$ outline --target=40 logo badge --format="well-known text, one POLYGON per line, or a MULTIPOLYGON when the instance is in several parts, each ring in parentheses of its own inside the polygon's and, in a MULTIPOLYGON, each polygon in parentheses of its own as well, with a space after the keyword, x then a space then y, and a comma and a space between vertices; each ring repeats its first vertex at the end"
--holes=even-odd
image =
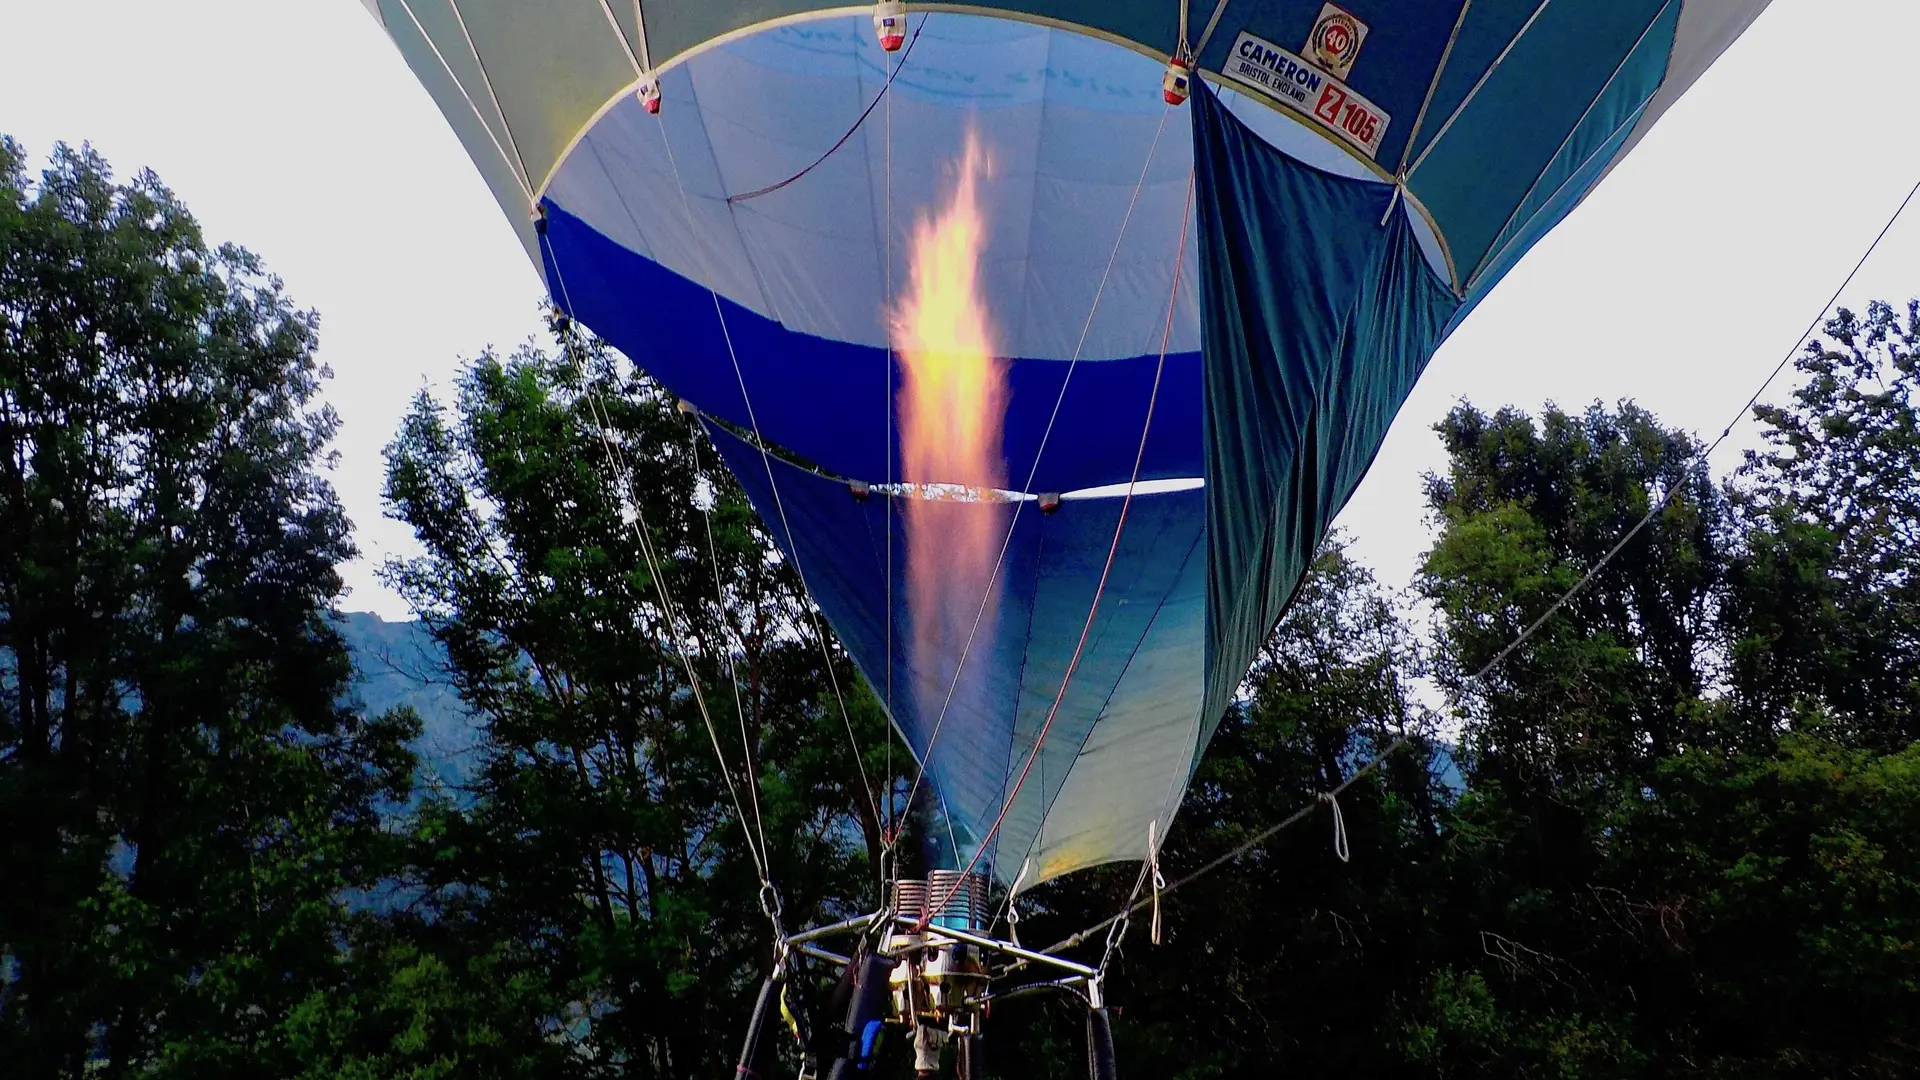
POLYGON ((1325 3, 1304 48, 1305 58, 1336 78, 1347 78, 1368 32, 1367 25, 1335 3, 1325 3))

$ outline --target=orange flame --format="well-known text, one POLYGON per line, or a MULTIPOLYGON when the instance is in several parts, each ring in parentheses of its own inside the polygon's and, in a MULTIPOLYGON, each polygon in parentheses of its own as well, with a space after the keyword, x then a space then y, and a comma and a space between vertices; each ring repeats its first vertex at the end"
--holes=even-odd
POLYGON ((920 216, 913 230, 908 293, 890 320, 903 371, 897 405, 904 479, 919 490, 904 501, 909 591, 917 666, 925 673, 943 672, 936 687, 923 683, 923 711, 943 709, 946 687, 975 624, 992 625, 993 573, 999 550, 1003 516, 980 504, 1006 485, 1001 430, 1008 396, 1005 364, 994 356, 992 333, 980 287, 986 221, 979 205, 979 186, 990 170, 989 159, 970 129, 950 201, 938 213, 920 216))

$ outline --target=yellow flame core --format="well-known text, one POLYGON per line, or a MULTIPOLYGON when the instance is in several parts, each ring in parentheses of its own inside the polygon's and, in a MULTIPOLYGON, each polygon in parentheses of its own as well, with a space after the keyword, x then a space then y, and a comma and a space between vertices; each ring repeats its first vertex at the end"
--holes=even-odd
POLYGON ((918 218, 912 233, 908 291, 890 320, 902 371, 897 407, 904 479, 911 485, 957 485, 973 494, 946 488, 944 498, 922 488, 921 497, 903 499, 910 600, 916 665, 923 674, 921 708, 929 717, 945 707, 946 688, 977 619, 991 627, 995 601, 992 585, 1003 525, 997 502, 979 500, 984 491, 1006 487, 1001 433, 1008 395, 1005 364, 994 355, 992 330, 980 289, 986 223, 978 198, 991 164, 973 131, 968 131, 951 199, 938 212, 918 218))

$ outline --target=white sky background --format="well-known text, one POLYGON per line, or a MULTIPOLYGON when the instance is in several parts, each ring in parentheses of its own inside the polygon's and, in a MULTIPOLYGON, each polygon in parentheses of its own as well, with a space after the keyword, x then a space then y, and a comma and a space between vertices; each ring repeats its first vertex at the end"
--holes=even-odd
MULTIPOLYGON (((404 618, 405 605, 377 584, 372 570, 385 555, 410 550, 408 530, 382 516, 380 456, 411 396, 423 386, 445 391, 460 359, 490 345, 508 348, 537 331, 541 283, 443 118, 358 0, 0 0, 0 127, 42 156, 57 139, 93 142, 123 176, 150 166, 187 202, 213 241, 235 240, 262 255, 299 304, 322 312, 322 357, 336 372, 326 394, 344 418, 337 482, 364 554, 348 571, 348 607, 404 618)), ((1790 345, 1920 174, 1920 71, 1910 51, 1920 36, 1920 4, 1909 0, 1777 0, 1582 207, 1534 250, 1438 353, 1339 525, 1389 586, 1406 583, 1430 538, 1420 503, 1421 474, 1442 464, 1432 424, 1462 397, 1489 408, 1635 398, 1669 423, 1715 435, 1790 345)), ((1920 294, 1920 209, 1898 226, 1842 302, 1920 294)), ((1723 470, 1757 437, 1747 422, 1720 453, 1723 470)))

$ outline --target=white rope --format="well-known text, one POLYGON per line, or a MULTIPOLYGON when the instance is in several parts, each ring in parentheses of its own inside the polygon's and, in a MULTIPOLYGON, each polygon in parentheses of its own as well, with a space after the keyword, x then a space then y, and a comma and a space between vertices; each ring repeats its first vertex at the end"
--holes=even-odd
POLYGON ((1199 53, 1203 52, 1215 31, 1228 5, 1229 0, 1218 0, 1216 5, 1193 51, 1197 59, 1199 53))
POLYGON ((1150 938, 1152 945, 1159 946, 1162 941, 1162 921, 1160 899, 1167 884, 1161 870, 1159 854, 1159 846, 1156 835, 1158 820, 1149 822, 1149 861, 1152 889, 1152 900, 1150 938))
POLYGON ((1160 895, 1169 889, 1160 870, 1159 854, 1162 838, 1158 831, 1158 817, 1149 821, 1148 849, 1134 883, 1116 915, 1045 951, 1054 952, 1078 943, 1104 927, 1109 930, 1098 969, 1103 974, 1128 933, 1132 914, 1151 905, 1152 917, 1150 938, 1156 947, 1161 941, 1161 920, 1160 895), (1141 892, 1150 885, 1153 890, 1148 900, 1140 900, 1141 892))
POLYGON ((1330 807, 1333 827, 1333 849, 1336 856, 1343 864, 1351 861, 1348 835, 1337 793, 1333 792, 1321 792, 1317 799, 1330 807))
POLYGON ((488 94, 519 168, 524 188, 531 189, 531 176, 484 63, 460 11, 457 0, 447 0, 470 51, 488 94))
MULTIPOLYGON (((678 621, 669 586, 662 575, 639 499, 632 499, 633 520, 627 523, 633 532, 658 595, 667 630, 686 673, 690 691, 710 739, 723 780, 738 817, 762 888, 762 907, 779 927, 777 894, 769 911, 767 896, 771 890, 769 854, 755 845, 755 836, 719 740, 700 679, 694 669, 678 621)), ((617 480, 629 484, 633 474, 622 450, 611 440, 609 414, 605 412, 593 383, 571 342, 561 342, 585 389, 589 413, 598 428, 603 451, 617 480)), ((554 271, 565 313, 571 318, 572 308, 558 259, 545 232, 539 234, 554 271)), ((625 493, 616 493, 616 499, 626 502, 625 493)))
MULTIPOLYGON (((599 0, 599 5, 610 27, 614 32, 631 64, 636 80, 644 80, 647 76, 647 71, 640 56, 636 53, 634 45, 627 37, 624 28, 620 26, 608 0, 599 0)), ((638 21, 638 11, 636 2, 636 21, 638 21)))
POLYGON ((1464 0, 1455 24, 1440 57, 1426 93, 1412 125, 1395 173, 1397 184, 1404 185, 1407 168, 1407 161, 1414 147, 1471 7, 1472 0, 1464 0))
MULTIPOLYGON (((1435 96, 1471 7, 1472 0, 1464 0, 1452 31, 1442 53, 1409 133, 1393 177, 1395 188, 1386 211, 1380 223, 1383 228, 1406 193, 1407 161, 1417 141, 1432 102, 1435 96)), ((1457 291, 1462 287, 1457 283, 1452 283, 1457 291)))
POLYGON ((651 73, 652 68, 645 21, 641 0, 634 0, 633 6, 637 43, 640 55, 640 60, 643 70, 651 73))
MULTIPOLYGON (((709 561, 714 581, 716 612, 724 629, 733 638, 723 656, 734 700, 744 758, 751 782, 748 788, 759 842, 763 852, 770 851, 764 828, 764 819, 758 796, 759 776, 754 751, 754 740, 749 738, 738 672, 733 650, 736 645, 741 655, 746 653, 745 641, 729 616, 720 576, 717 548, 711 524, 712 504, 699 505, 709 552, 709 561)), ((689 422, 690 448, 696 477, 703 475, 699 451, 700 433, 695 419, 689 422)), ((760 718, 755 700, 756 725, 760 718)))
MULTIPOLYGON (((1329 796, 1336 797, 1363 778, 1378 769, 1385 760, 1411 742, 1410 737, 1404 735, 1397 738, 1330 792, 1323 793, 1278 823, 1259 832, 1245 841, 1193 871, 1167 885, 1160 892, 1169 894, 1227 864, 1235 861, 1281 832, 1307 818, 1329 796)), ((1100 931, 1124 923, 1133 913, 1144 909, 1150 900, 1131 901, 1120 913, 1061 940, 1041 951, 1048 954, 1055 954, 1084 942, 1100 931)))
MULTIPOLYGON (((759 776, 754 755, 745 727, 745 715, 738 671, 730 651, 723 656, 739 722, 744 762, 750 783, 749 792, 753 815, 753 832, 758 836, 760 848, 770 875, 771 863, 770 848, 764 830, 764 819, 758 796, 759 776)), ((714 576, 717 611, 724 627, 744 655, 745 649, 744 640, 727 616, 720 582, 716 545, 712 534, 710 508, 701 506, 710 555, 710 564, 714 576)), ((620 190, 592 142, 586 143, 613 187, 630 222, 638 226, 624 193, 620 190)), ((708 724, 710 737, 724 775, 731 781, 710 716, 705 713, 704 695, 696 699, 703 709, 703 720, 708 724)), ((609 442, 603 431, 602 438, 603 447, 611 459, 617 459, 618 467, 626 472, 630 483, 631 470, 622 451, 616 445, 609 442)), ((542 240, 548 243, 547 251, 552 260, 563 303, 570 304, 559 259, 543 235, 542 240)), ((701 473, 698 432, 691 432, 690 443, 695 474, 701 473)), ((647 556, 650 571, 659 580, 652 554, 649 536, 643 532, 641 536, 642 553, 647 556)), ((735 806, 744 823, 747 818, 735 796, 735 806)), ((576 358, 576 372, 581 372, 583 384, 589 386, 579 365, 576 358)), ((772 887, 763 876, 763 889, 772 887)), ((644 517, 637 527, 644 530, 644 517)), ((590 398, 589 407, 591 412, 594 399, 590 398)), ((636 518, 641 517, 636 503, 636 518)), ((604 412, 604 401, 599 404, 604 412)))
POLYGON ((653 71, 653 52, 647 51, 647 13, 639 11, 639 0, 634 0, 634 31, 639 39, 639 62, 647 67, 647 71, 653 71))
MULTIPOLYGON (((441 66, 448 78, 458 90, 499 155, 527 199, 529 208, 533 207, 537 200, 523 169, 500 141, 482 112, 413 11, 408 0, 398 0, 403 11, 407 14, 415 29, 441 66)), ((503 116, 501 121, 503 128, 505 123, 503 116)))
POLYGON ((1017 897, 1031 870, 1031 858, 1023 860, 1021 868, 1009 889, 1006 900, 1005 913, 1010 939, 1016 947, 1020 946, 1017 927, 1021 920, 1017 907, 1017 897))

